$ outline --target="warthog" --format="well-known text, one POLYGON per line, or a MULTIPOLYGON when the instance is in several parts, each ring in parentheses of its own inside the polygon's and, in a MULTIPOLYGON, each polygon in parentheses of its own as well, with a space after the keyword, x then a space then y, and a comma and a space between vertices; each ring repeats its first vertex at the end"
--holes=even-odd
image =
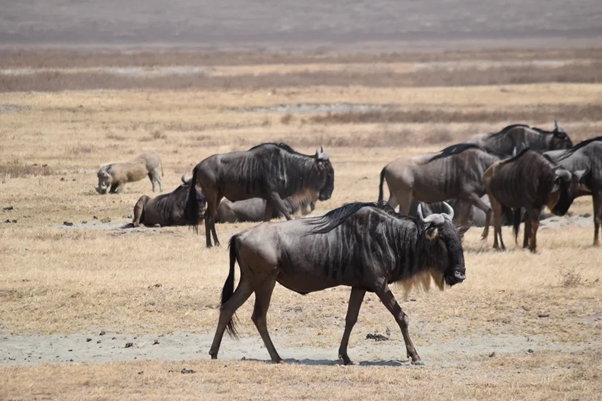
POLYGON ((452 223, 453 209, 447 206, 448 214, 435 214, 424 218, 419 210, 419 219, 397 214, 387 204, 351 203, 318 217, 272 223, 264 223, 233 236, 230 241, 230 265, 229 274, 223 288, 219 321, 212 345, 209 352, 213 360, 217 357, 224 332, 236 335, 233 318, 235 311, 255 292, 255 305, 252 317, 273 362, 283 362, 269 336, 266 321, 267 312, 276 282, 297 293, 306 294, 342 285, 352 287, 343 337, 338 354, 345 364, 351 363, 347 350, 350 333, 356 322, 365 293, 374 292, 394 317, 401 330, 405 343, 407 355, 416 364, 421 363, 408 331, 409 318, 402 310, 389 288, 389 283, 400 282, 408 289, 415 283, 428 289, 432 277, 440 289, 462 282, 465 278, 465 267, 462 245, 457 231, 452 223), (235 264, 238 260, 241 278, 234 292, 235 264))
POLYGON ((133 182, 141 180, 145 177, 148 176, 152 184, 152 191, 155 192, 155 182, 159 185, 160 192, 162 192, 162 178, 163 174, 162 165, 159 156, 153 153, 146 153, 139 156, 130 162, 123 162, 106 164, 101 166, 97 173, 98 179, 98 186, 96 190, 99 194, 114 193, 118 193, 122 192, 127 182, 133 182))
MULTIPOLYGON (((217 208, 216 223, 253 222, 259 222, 263 221, 265 216, 266 200, 259 198, 232 202, 227 199, 223 199, 217 208)), ((306 215, 312 212, 315 208, 314 203, 309 199, 295 200, 291 197, 283 198, 283 202, 290 211, 292 215, 298 214, 302 215, 306 215)), ((285 216, 278 210, 274 208, 271 219, 281 218, 285 216)))
POLYGON ((564 129, 555 120, 555 126, 553 131, 548 131, 523 124, 516 124, 508 126, 496 133, 484 134, 477 135, 465 142, 468 143, 473 143, 485 150, 492 153, 509 157, 526 148, 530 148, 541 152, 549 150, 564 149, 569 149, 574 145, 564 129))
MULTIPOLYGON (((193 224, 185 216, 185 208, 189 193, 190 180, 185 180, 185 173, 181 179, 183 183, 170 193, 151 198, 145 195, 139 198, 133 210, 133 222, 129 226, 137 227, 141 224, 149 227, 158 226, 188 225, 193 224)), ((200 219, 204 218, 205 206, 204 195, 196 188, 197 194, 196 198, 199 203, 198 208, 199 212, 198 217, 200 219)))
MULTIPOLYGON (((286 144, 265 143, 243 152, 235 152, 210 156, 199 163, 194 167, 192 182, 201 187, 207 202, 207 211, 205 217, 206 246, 212 247, 211 236, 215 245, 219 245, 215 225, 215 218, 220 200, 224 197, 232 201, 239 201, 254 198, 261 198, 267 200, 263 220, 270 221, 274 208, 279 210, 287 219, 291 218, 290 212, 282 200, 288 196, 309 198, 314 202, 318 200, 324 201, 330 198, 334 188, 334 170, 327 154, 318 148, 313 156, 298 153, 286 144)), ((191 191, 186 208, 190 220, 194 221, 197 215, 195 193, 191 186, 191 191)), ((198 222, 194 226, 196 231, 198 222)))
POLYGON ((593 242, 594 246, 600 246, 599 233, 600 226, 602 222, 602 135, 582 142, 567 151, 553 151, 544 153, 545 157, 574 173, 580 170, 588 170, 582 181, 584 188, 581 188, 577 196, 591 195, 593 200, 594 240, 593 242))
MULTIPOLYGON (((525 208, 528 218, 525 224, 529 224, 531 233, 529 247, 532 252, 536 252, 536 235, 539 224, 539 219, 542 209, 547 205, 554 215, 564 215, 568 210, 578 190, 581 178, 585 172, 584 170, 573 173, 552 163, 542 155, 528 148, 511 159, 497 162, 487 169, 483 178, 494 215, 494 248, 499 250, 498 235, 502 250, 506 248, 502 238, 500 218, 503 206, 517 210, 525 208)), ((487 236, 488 228, 486 226, 484 238, 487 236)))

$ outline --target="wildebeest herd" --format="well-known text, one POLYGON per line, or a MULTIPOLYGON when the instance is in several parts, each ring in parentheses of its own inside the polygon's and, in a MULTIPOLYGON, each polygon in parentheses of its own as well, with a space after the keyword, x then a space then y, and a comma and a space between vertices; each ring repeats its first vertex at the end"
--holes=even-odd
MULTIPOLYGON (((191 179, 182 176, 182 184, 171 193, 151 198, 143 195, 135 205, 132 226, 192 225, 195 229, 204 219, 206 246, 220 245, 214 224, 241 221, 267 221, 284 216, 287 221, 261 224, 231 237, 229 274, 222 290, 220 318, 209 354, 216 359, 225 330, 236 336, 233 317, 237 309, 254 293, 255 303, 252 318, 273 361, 282 362, 270 338, 266 323, 266 315, 276 282, 293 291, 304 294, 342 285, 351 287, 345 328, 338 354, 346 365, 351 362, 347 352, 348 341, 366 291, 375 293, 394 317, 401 330, 411 363, 422 363, 408 333, 408 320, 389 288, 389 284, 399 282, 407 288, 417 284, 427 288, 432 279, 441 289, 462 282, 466 276, 461 236, 471 225, 476 210, 485 215, 483 239, 487 239, 492 217, 494 228, 494 249, 505 249, 501 228, 504 221, 513 225, 516 240, 521 221, 525 223, 524 246, 536 253, 539 221, 545 206, 555 215, 565 215, 576 196, 592 195, 594 210, 594 245, 599 246, 599 229, 602 218, 602 137, 589 139, 574 146, 564 129, 556 123, 553 132, 520 124, 511 125, 498 132, 479 135, 438 152, 394 160, 382 169, 377 203, 357 202, 346 204, 321 216, 292 220, 294 214, 310 214, 316 202, 328 200, 334 191, 334 169, 329 156, 319 147, 313 155, 304 155, 281 143, 265 143, 244 151, 213 155, 196 164, 191 179), (238 285, 234 290, 235 263, 241 275, 238 285), (384 201, 384 182, 391 192, 388 201, 384 201)), ((147 175, 162 191, 158 155, 145 154, 131 162, 105 165, 98 171, 98 193, 120 192, 126 182, 139 180, 147 175)))

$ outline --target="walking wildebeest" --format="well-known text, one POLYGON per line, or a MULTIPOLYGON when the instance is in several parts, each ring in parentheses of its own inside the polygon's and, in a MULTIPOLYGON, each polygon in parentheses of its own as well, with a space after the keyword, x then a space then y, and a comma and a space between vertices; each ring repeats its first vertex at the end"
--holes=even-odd
POLYGON ((602 222, 602 135, 582 142, 567 151, 553 151, 544 153, 544 156, 548 158, 553 162, 574 173, 579 170, 588 170, 582 181, 584 187, 579 192, 577 196, 592 195, 593 205, 594 233, 594 246, 600 246, 599 233, 600 225, 602 222))
MULTIPOLYGON (((224 199, 220 203, 217 209, 216 220, 217 223, 254 222, 260 222, 264 220, 264 216, 266 205, 266 200, 259 198, 255 198, 246 200, 234 202, 224 199)), ((315 207, 314 203, 309 199, 296 200, 291 197, 283 198, 283 202, 290 211, 292 215, 298 214, 305 215, 311 213, 315 207)), ((282 213, 278 210, 274 208, 271 219, 284 217, 282 213)))
POLYGON ((547 206, 554 215, 564 215, 568 210, 578 190, 580 181, 585 171, 581 170, 574 173, 552 163, 542 155, 528 148, 522 151, 515 157, 494 163, 485 173, 483 179, 489 198, 494 217, 494 248, 499 250, 498 235, 502 250, 506 248, 502 238, 500 217, 503 206, 518 210, 525 208, 528 216, 527 220, 531 231, 529 246, 530 252, 536 252, 536 235, 539 224, 539 217, 543 208, 547 206))
POLYGON ((422 362, 409 336, 407 315, 403 312, 389 288, 389 283, 400 282, 408 289, 413 283, 422 284, 427 290, 432 277, 440 289, 462 282, 465 278, 464 254, 458 232, 452 223, 453 209, 447 206, 448 214, 436 214, 423 218, 420 210, 418 219, 398 214, 386 204, 364 203, 351 203, 334 210, 323 216, 282 222, 264 223, 233 236, 230 241, 230 265, 229 274, 223 288, 219 321, 210 351, 211 358, 216 360, 225 329, 236 336, 233 318, 235 311, 255 292, 255 305, 252 317, 273 362, 283 362, 271 340, 267 329, 266 316, 273 290, 276 282, 297 293, 305 294, 343 285, 352 287, 346 319, 346 325, 338 354, 345 364, 351 363, 347 350, 349 336, 358 316, 365 292, 374 292, 393 315, 402 332, 408 357, 416 364, 422 362), (238 260, 241 278, 234 292, 234 268, 238 260))
MULTIPOLYGON (((139 198, 134 208, 133 213, 134 217, 132 223, 124 227, 137 227, 142 224, 148 227, 160 226, 188 225, 193 224, 185 217, 185 208, 189 193, 190 180, 186 181, 185 174, 181 177, 182 185, 178 186, 175 190, 167 194, 160 195, 152 199, 145 195, 139 198)), ((205 198, 201 191, 196 188, 196 196, 199 211, 198 218, 203 219, 205 210, 205 198)))
POLYGON ((386 179, 390 191, 389 204, 394 209, 399 205, 401 213, 408 214, 413 199, 429 203, 457 199, 465 202, 458 220, 463 229, 467 229, 470 205, 474 205, 485 213, 490 218, 492 209, 480 198, 486 193, 482 180, 484 171, 493 163, 500 158, 481 149, 477 145, 464 143, 451 146, 438 153, 418 156, 411 159, 396 159, 383 168, 380 175, 379 196, 379 201, 383 201, 383 184, 386 179))
MULTIPOLYGON (((291 219, 290 211, 281 199, 288 197, 309 198, 312 202, 328 200, 334 189, 334 170, 327 154, 317 149, 314 156, 305 155, 297 152, 284 143, 265 143, 242 152, 235 152, 210 156, 196 165, 193 171, 192 183, 201 187, 207 201, 207 209, 205 216, 206 246, 212 247, 211 236, 216 245, 220 245, 215 230, 215 216, 220 200, 224 197, 232 201, 237 201, 255 198, 261 198, 267 200, 264 215, 264 221, 269 221, 275 208, 283 214, 287 220, 291 219)), ((192 185, 185 212, 191 222, 196 220, 195 231, 198 226, 196 193, 192 185)))
POLYGON ((155 182, 159 185, 160 192, 162 192, 162 178, 163 173, 162 166, 159 156, 153 153, 146 153, 141 155, 129 162, 123 162, 106 164, 101 166, 97 173, 98 181, 98 186, 96 190, 99 194, 114 193, 120 193, 124 188, 126 183, 138 181, 148 176, 152 184, 152 191, 155 192, 155 182))
POLYGON ((548 131, 523 124, 516 124, 508 126, 496 133, 482 134, 477 135, 465 142, 476 144, 486 151, 509 157, 514 155, 514 152, 519 152, 526 148, 530 148, 541 152, 549 150, 564 149, 570 149, 573 145, 565 130, 555 120, 555 126, 553 131, 548 131))

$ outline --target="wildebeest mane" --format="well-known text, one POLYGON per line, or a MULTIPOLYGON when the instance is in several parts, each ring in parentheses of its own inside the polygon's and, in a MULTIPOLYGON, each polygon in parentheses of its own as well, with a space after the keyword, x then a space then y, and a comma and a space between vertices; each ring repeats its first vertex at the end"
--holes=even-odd
POLYGON ((516 155, 508 159, 501 161, 500 165, 501 164, 505 164, 516 161, 517 160, 523 156, 525 154, 530 151, 535 152, 534 150, 528 147, 522 150, 516 155))
POLYGON ((260 147, 271 145, 271 146, 275 146, 284 150, 289 153, 308 157, 312 157, 311 156, 302 154, 302 153, 296 151, 291 147, 285 143, 267 142, 268 143, 263 143, 255 146, 249 149, 249 150, 253 150, 260 147))
POLYGON ((306 220, 307 224, 315 225, 316 226, 312 231, 312 233, 319 234, 328 233, 345 222, 350 217, 364 207, 370 206, 377 207, 377 204, 373 202, 353 202, 333 210, 322 216, 306 220))
POLYGON ((454 155, 459 154, 469 149, 477 149, 482 150, 480 146, 476 144, 470 143, 460 143, 458 144, 452 145, 442 150, 436 155, 431 158, 428 162, 431 162, 438 159, 448 157, 454 155))
MULTIPOLYGON (((573 154, 578 150, 588 145, 593 142, 602 141, 602 136, 597 137, 585 140, 576 145, 569 149, 561 156, 556 160, 558 161, 563 160, 567 158, 573 154)), ((548 160, 550 160, 549 157, 548 160)))
POLYGON ((513 124, 503 128, 501 131, 490 134, 491 137, 504 135, 512 129, 519 127, 530 128, 529 125, 525 124, 513 124))

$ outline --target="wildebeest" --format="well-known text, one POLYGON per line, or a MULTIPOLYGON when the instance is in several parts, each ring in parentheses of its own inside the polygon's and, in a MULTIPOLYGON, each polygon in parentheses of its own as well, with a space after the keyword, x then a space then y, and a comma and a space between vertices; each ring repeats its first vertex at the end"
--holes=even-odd
MULTIPOLYGON (((193 224, 185 216, 185 208, 189 193, 190 180, 187 181, 184 174, 181 179, 183 183, 170 193, 151 198, 145 195, 139 198, 133 210, 133 221, 130 226, 137 227, 141 224, 150 227, 159 225, 160 226, 188 225, 193 224)), ((198 203, 198 218, 203 219, 205 210, 205 198, 201 191, 196 189, 196 199, 198 203)))
POLYGON ((225 329, 236 336, 233 314, 255 292, 255 305, 252 317, 273 362, 283 362, 270 339, 266 323, 266 316, 273 290, 276 282, 297 293, 306 294, 341 285, 352 287, 346 319, 346 325, 338 354, 345 364, 352 363, 346 351, 350 334, 357 319, 365 292, 374 292, 393 315, 401 330, 405 342, 407 355, 415 363, 420 363, 420 358, 409 336, 408 327, 409 320, 395 299, 387 284, 399 281, 408 288, 414 283, 421 284, 428 289, 432 277, 440 289, 446 285, 452 286, 465 280, 465 267, 462 245, 457 231, 452 223, 453 209, 448 207, 448 214, 437 214, 418 219, 397 214, 387 204, 363 203, 351 203, 334 210, 323 216, 282 222, 264 223, 232 237, 230 243, 230 269, 222 293, 219 322, 209 353, 214 360, 217 356, 225 329), (234 270, 237 260, 241 274, 239 284, 234 292, 234 270))
POLYGON ((97 173, 98 181, 98 186, 96 190, 99 194, 114 193, 120 193, 124 188, 126 183, 138 181, 148 176, 152 184, 152 191, 155 192, 155 182, 159 185, 160 192, 162 192, 162 178, 163 174, 162 165, 159 156, 153 153, 145 153, 128 162, 123 162, 106 164, 101 166, 97 173))
POLYGON ((516 124, 508 126, 496 133, 482 134, 477 135, 465 142, 476 144, 486 151, 506 156, 513 156, 515 152, 519 152, 528 147, 534 150, 542 152, 547 150, 568 149, 574 145, 564 129, 555 120, 555 126, 553 131, 548 131, 523 124, 516 124))
POLYGON ((486 193, 482 181, 483 173, 489 166, 500 158, 481 149, 477 145, 463 143, 448 147, 438 153, 418 156, 408 160, 396 159, 383 168, 380 175, 379 196, 379 201, 383 201, 383 184, 386 179, 390 192, 388 203, 393 209, 399 205, 401 213, 408 214, 413 199, 429 203, 457 199, 465 202, 462 210, 458 219, 461 226, 467 228, 470 205, 474 205, 490 217, 492 209, 480 198, 486 193))
MULTIPOLYGON (((220 245, 215 230, 215 216, 219 202, 224 197, 232 201, 239 201, 254 198, 261 198, 267 200, 263 220, 270 221, 274 209, 279 210, 287 219, 291 219, 290 211, 281 199, 288 197, 310 198, 313 202, 328 200, 334 189, 334 170, 327 154, 321 149, 317 149, 315 155, 311 156, 296 152, 288 145, 281 143, 265 143, 242 152, 235 152, 210 156, 196 165, 193 171, 192 181, 201 187, 207 202, 207 210, 205 215, 206 247, 212 247, 211 234, 216 245, 220 245)), ((196 219, 195 230, 198 227, 196 193, 191 185, 190 195, 186 207, 186 213, 191 222, 196 219)))
MULTIPOLYGON (((217 223, 252 222, 259 222, 264 220, 266 204, 266 200, 259 198, 254 198, 246 200, 234 202, 224 199, 220 203, 217 209, 216 220, 217 223)), ((296 200, 291 197, 283 198, 283 202, 290 211, 292 215, 298 214, 305 215, 311 213, 315 207, 314 203, 309 199, 296 200)), ((274 208, 271 219, 280 218, 285 216, 278 210, 274 208)))
POLYGON ((588 170, 582 181, 584 187, 579 192, 577 196, 589 195, 591 194, 593 202, 594 236, 594 246, 600 246, 599 233, 600 225, 602 222, 602 135, 582 142, 567 151, 559 152, 555 151, 543 153, 545 156, 569 171, 574 172, 581 170, 588 170))
POLYGON ((512 158, 494 163, 485 173, 483 179, 489 198, 494 217, 494 248, 499 249, 498 236, 502 249, 506 249, 502 237, 500 216, 503 207, 519 210, 524 207, 528 216, 526 224, 531 228, 529 247, 532 253, 536 251, 536 235, 539 224, 539 215, 546 205, 554 215, 564 215, 568 210, 577 192, 580 181, 585 171, 578 171, 573 174, 569 171, 552 163, 542 155, 528 148, 512 158))

